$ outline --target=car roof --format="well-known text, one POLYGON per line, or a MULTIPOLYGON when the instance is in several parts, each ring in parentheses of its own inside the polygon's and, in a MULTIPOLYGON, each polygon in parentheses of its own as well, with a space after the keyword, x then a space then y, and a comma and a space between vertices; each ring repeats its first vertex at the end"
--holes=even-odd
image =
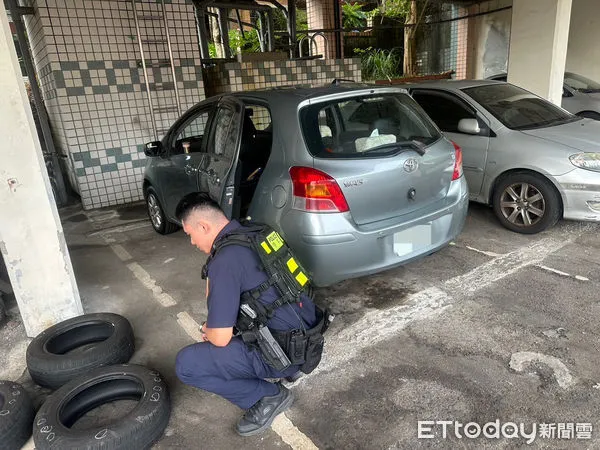
POLYGON ((331 95, 356 92, 368 90, 385 90, 389 91, 391 88, 400 92, 407 88, 404 86, 398 86, 377 85, 364 83, 344 82, 337 84, 328 84, 316 86, 299 85, 291 86, 285 86, 245 91, 241 91, 224 95, 229 95, 237 97, 260 99, 267 101, 280 100, 289 102, 298 103, 308 99, 331 95))
POLYGON ((408 89, 423 88, 450 89, 460 90, 473 87, 497 84, 503 84, 504 82, 492 80, 437 80, 433 81, 426 81, 419 83, 410 83, 402 86, 408 89))

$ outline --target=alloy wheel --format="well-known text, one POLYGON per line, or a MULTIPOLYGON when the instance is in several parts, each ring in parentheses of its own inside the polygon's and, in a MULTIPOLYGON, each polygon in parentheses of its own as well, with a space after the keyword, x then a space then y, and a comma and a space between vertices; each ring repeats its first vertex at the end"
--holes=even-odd
POLYGON ((538 188, 531 184, 523 182, 512 184, 506 188, 502 194, 501 199, 500 208, 504 217, 511 223, 517 226, 524 227, 529 227, 535 225, 544 217, 546 210, 546 205, 544 197, 538 188))
POLYGON ((147 205, 150 218, 155 229, 160 229, 163 222, 162 213, 158 201, 156 197, 153 193, 149 193, 147 199, 147 205))

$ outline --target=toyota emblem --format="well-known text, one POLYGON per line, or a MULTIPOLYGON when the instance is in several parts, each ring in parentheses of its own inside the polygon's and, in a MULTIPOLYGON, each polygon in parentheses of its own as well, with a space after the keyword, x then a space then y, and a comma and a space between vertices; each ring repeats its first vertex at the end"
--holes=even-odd
POLYGON ((415 172, 417 169, 419 164, 417 160, 413 158, 408 158, 404 163, 404 170, 409 173, 415 172))

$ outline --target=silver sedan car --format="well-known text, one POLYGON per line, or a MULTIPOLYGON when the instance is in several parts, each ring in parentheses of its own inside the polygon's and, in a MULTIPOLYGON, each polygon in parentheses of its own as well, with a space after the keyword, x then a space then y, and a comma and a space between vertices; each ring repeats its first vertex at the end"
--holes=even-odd
POLYGON ((448 137, 462 147, 465 174, 469 187, 471 200, 492 205, 499 220, 508 229, 523 233, 537 233, 555 224, 560 218, 589 221, 600 221, 600 122, 574 115, 523 89, 508 83, 493 81, 446 81, 407 86, 412 95, 448 137))
POLYGON ((434 252, 456 237, 463 228, 468 206, 467 186, 463 175, 460 149, 446 138, 404 89, 346 85, 332 85, 322 88, 295 88, 245 92, 210 98, 186 112, 172 127, 161 141, 149 143, 146 148, 147 161, 143 189, 152 223, 157 232, 164 234, 176 230, 175 208, 181 198, 189 192, 206 192, 219 203, 230 218, 247 218, 268 224, 280 232, 310 272, 316 285, 327 285, 345 279, 378 272, 434 252))

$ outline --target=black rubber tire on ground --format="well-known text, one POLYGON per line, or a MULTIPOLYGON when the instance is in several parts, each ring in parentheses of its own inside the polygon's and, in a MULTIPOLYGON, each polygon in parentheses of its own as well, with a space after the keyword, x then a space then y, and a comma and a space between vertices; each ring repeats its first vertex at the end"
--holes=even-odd
POLYGON ((552 183, 543 176, 527 172, 516 172, 508 175, 499 180, 495 188, 493 198, 493 208, 496 215, 501 224, 509 230, 524 234, 535 234, 555 225, 562 216, 562 204, 560 195, 552 183), (525 183, 531 186, 539 192, 543 196, 544 209, 544 213, 539 220, 531 225, 517 224, 513 223, 506 218, 501 209, 501 199, 505 190, 512 185, 516 185, 525 183))
POLYGON ((167 386, 158 372, 139 365, 117 365, 97 369, 84 376, 71 381, 49 396, 36 415, 33 430, 34 443, 37 450, 55 449, 66 450, 72 449, 105 450, 117 449, 122 450, 147 449, 162 436, 170 417, 170 400, 167 386), (114 400, 138 400, 137 405, 125 416, 114 421, 94 428, 82 430, 74 430, 70 427, 86 413, 103 404, 114 400))
POLYGON ((26 355, 27 366, 32 379, 39 385, 55 389, 69 381, 98 367, 128 362, 134 352, 134 335, 131 325, 127 319, 119 315, 110 313, 95 313, 80 316, 64 321, 49 328, 32 340, 28 347, 26 355))
POLYGON ((168 220, 160 203, 159 197, 153 187, 149 186, 146 190, 145 194, 146 208, 152 226, 156 232, 163 235, 170 234, 178 230, 178 225, 173 223, 168 220), (156 214, 158 214, 160 218, 160 225, 156 224, 152 216, 151 209, 155 209, 156 214), (156 202, 151 206, 151 201, 156 202))
POLYGON ((592 111, 584 111, 577 114, 578 116, 591 119, 600 121, 600 113, 599 113, 592 111))
POLYGON ((18 384, 11 381, 4 381, 0 380, 0 450, 11 450, 20 449, 27 441, 32 433, 32 426, 35 412, 30 398, 26 391, 18 384))

